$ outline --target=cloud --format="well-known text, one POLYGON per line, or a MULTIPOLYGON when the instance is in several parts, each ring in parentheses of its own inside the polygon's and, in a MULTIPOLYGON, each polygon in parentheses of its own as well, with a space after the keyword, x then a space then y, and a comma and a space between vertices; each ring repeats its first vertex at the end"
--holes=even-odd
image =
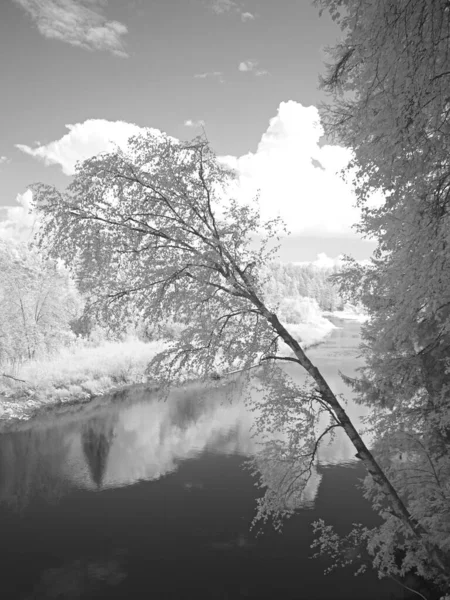
POLYGON ((219 71, 215 71, 213 72, 209 72, 199 73, 194 75, 194 78, 200 79, 204 79, 211 78, 216 79, 220 83, 224 83, 223 73, 219 71))
POLYGON ((9 160, 8 157, 7 157, 3 155, 4 156, 0 156, 0 165, 2 164, 6 164, 6 163, 10 162, 10 158, 9 160))
POLYGON ((184 123, 185 126, 194 128, 199 127, 203 127, 205 126, 205 122, 203 120, 199 120, 195 121, 196 120, 187 119, 184 123))
POLYGON ((30 241, 37 227, 37 216, 31 212, 32 208, 32 191, 28 189, 25 193, 17 195, 16 200, 17 205, 4 207, 0 210, 7 215, 0 222, 0 239, 5 240, 19 242, 26 242, 30 241))
POLYGON ((313 106, 305 107, 295 101, 281 102, 276 116, 272 118, 254 153, 250 152, 240 157, 226 156, 220 159, 237 171, 238 179, 234 195, 244 203, 254 198, 259 188, 261 216, 265 219, 281 216, 292 233, 315 236, 334 235, 356 237, 350 226, 359 220, 359 210, 354 207, 355 198, 351 185, 343 181, 338 172, 349 162, 351 151, 340 146, 318 145, 323 133, 317 109, 313 106))
POLYGON ((244 22, 250 21, 255 19, 255 17, 252 13, 248 12, 244 12, 242 13, 241 14, 241 20, 244 22))
POLYGON ((325 253, 318 253, 316 260, 311 263, 313 265, 319 268, 328 269, 334 267, 343 265, 343 255, 339 255, 334 258, 330 257, 325 253))
POLYGON ((322 252, 317 255, 317 258, 313 261, 297 261, 292 264, 299 265, 310 265, 314 266, 318 268, 328 269, 337 266, 341 266, 343 263, 343 255, 339 255, 335 258, 329 257, 326 253, 322 252))
POLYGON ((212 0, 209 5, 210 9, 217 14, 223 14, 232 11, 238 10, 238 4, 232 0, 212 0))
POLYGON ((128 31, 125 25, 117 21, 107 21, 102 12, 103 7, 107 5, 107 0, 13 0, 18 4, 29 14, 36 25, 39 32, 45 37, 58 40, 89 50, 99 50, 108 51, 117 56, 127 57, 124 47, 122 38, 128 31))
POLYGON ((239 62, 238 69, 241 72, 252 72, 256 76, 260 76, 269 75, 269 72, 267 70, 259 68, 259 69, 255 68, 258 66, 258 61, 254 60, 247 60, 240 63, 239 62))
POLYGON ((239 14, 242 22, 247 22, 255 19, 255 15, 247 11, 243 10, 243 7, 239 5, 239 3, 233 0, 210 0, 207 4, 210 10, 216 14, 221 15, 229 13, 239 14))
POLYGON ((238 67, 239 71, 244 72, 249 72, 253 70, 258 64, 258 62, 253 60, 248 60, 240 63, 238 67))
MULTIPOLYGON (((259 203, 262 219, 269 219, 279 215, 284 219, 292 233, 316 237, 342 236, 357 237, 350 226, 359 220, 360 212, 354 205, 356 200, 351 184, 343 181, 339 173, 351 159, 351 150, 339 146, 318 144, 323 134, 317 109, 313 106, 305 107, 294 101, 280 103, 276 116, 272 118, 255 151, 239 157, 233 156, 220 157, 221 161, 237 171, 237 179, 232 192, 240 202, 252 202, 260 189, 259 203)), ((162 134, 158 129, 147 130, 130 123, 101 120, 88 120, 83 123, 68 126, 69 132, 60 139, 38 147, 18 146, 24 151, 48 164, 59 164, 67 175, 73 175, 76 160, 84 160, 103 151, 112 150, 114 142, 125 149, 129 136, 149 131, 156 135, 162 134)), ((186 126, 193 127, 197 122, 191 119, 185 122, 186 126)))
MULTIPOLYGON (((64 173, 69 176, 74 174, 77 161, 83 161, 102 152, 114 151, 115 144, 125 150, 128 140, 131 136, 139 134, 149 130, 130 123, 119 121, 111 121, 99 119, 90 119, 80 123, 65 126, 70 131, 60 139, 34 148, 23 144, 16 144, 17 148, 30 155, 41 160, 47 165, 57 164, 61 166, 64 173)), ((151 132, 157 135, 161 134, 160 130, 150 128, 151 132)))

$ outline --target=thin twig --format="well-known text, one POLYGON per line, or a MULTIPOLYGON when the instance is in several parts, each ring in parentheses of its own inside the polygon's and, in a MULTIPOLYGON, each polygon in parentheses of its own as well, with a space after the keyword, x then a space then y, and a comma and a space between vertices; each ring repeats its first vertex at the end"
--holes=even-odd
POLYGON ((400 581, 392 575, 390 573, 388 576, 397 583, 404 588, 416 594, 422 598, 424 600, 429 600, 419 592, 407 586, 400 581))
POLYGON ((1 373, 2 376, 8 378, 24 383, 27 383, 27 381, 14 377, 14 376, 3 373, 1 373))

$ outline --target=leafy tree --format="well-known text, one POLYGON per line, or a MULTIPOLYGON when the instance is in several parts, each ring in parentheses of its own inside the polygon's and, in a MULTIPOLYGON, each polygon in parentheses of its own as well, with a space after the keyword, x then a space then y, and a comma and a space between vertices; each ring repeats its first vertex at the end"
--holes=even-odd
POLYGON ((315 299, 322 310, 338 310, 343 308, 343 302, 340 297, 338 289, 331 279, 331 275, 336 272, 336 268, 319 268, 313 265, 308 264, 304 265, 300 264, 274 262, 267 266, 270 273, 266 286, 272 297, 278 296, 280 299, 288 297, 295 299, 299 297, 315 299))
MULTIPOLYGON (((322 10, 328 10, 343 32, 342 41, 329 51, 330 61, 321 85, 331 96, 331 102, 321 108, 327 136, 353 149, 353 158, 346 172, 353 179, 362 215, 358 228, 361 233, 379 241, 372 264, 363 267, 350 260, 339 278, 343 291, 362 302, 371 319, 363 329, 363 354, 366 362, 358 379, 351 382, 363 401, 374 407, 370 423, 379 441, 373 452, 416 518, 426 526, 429 537, 448 555, 450 548, 450 408, 449 400, 450 298, 449 222, 450 178, 449 158, 450 142, 450 72, 449 68, 450 6, 446 0, 387 0, 379 4, 358 0, 315 0, 322 10), (377 189, 385 200, 375 209, 369 199, 377 189)), ((400 574, 411 567, 432 580, 424 559, 411 537, 405 539, 402 522, 385 512, 386 523, 372 535, 370 544, 381 572, 400 574), (402 560, 393 560, 397 548, 403 548, 402 560)), ((379 506, 379 491, 367 479, 366 494, 379 506)))
POLYGON ((63 193, 50 186, 37 184, 33 189, 36 206, 41 212, 43 223, 38 243, 53 257, 61 257, 90 291, 89 310, 118 330, 135 318, 153 322, 159 318, 178 317, 187 325, 168 350, 157 356, 149 366, 152 376, 163 385, 176 384, 190 378, 237 370, 247 373, 256 365, 268 365, 262 372, 264 383, 258 401, 258 426, 261 431, 281 432, 280 438, 267 440, 265 460, 292 464, 291 484, 282 496, 269 486, 259 508, 260 516, 291 512, 288 495, 295 492, 293 484, 306 481, 312 472, 318 446, 323 438, 338 427, 345 431, 396 519, 401 523, 405 538, 412 538, 422 550, 430 570, 438 577, 446 578, 446 558, 440 547, 429 536, 425 525, 411 514, 382 469, 362 440, 335 394, 294 337, 282 323, 264 296, 264 270, 274 254, 271 245, 277 233, 278 221, 261 223, 256 209, 239 204, 226 194, 234 175, 215 158, 206 141, 199 139, 185 145, 165 136, 148 134, 130 139, 128 153, 119 151, 94 157, 81 165, 69 187, 63 193), (292 361, 305 369, 313 383, 310 387, 298 387, 278 365, 279 361, 292 361), (253 233, 266 233, 257 251, 250 244, 253 233), (318 432, 318 420, 323 413, 329 416, 329 426, 318 432))
POLYGON ((13 363, 31 359, 41 352, 49 352, 66 343, 71 337, 70 323, 77 315, 81 307, 79 294, 70 280, 68 272, 53 261, 44 261, 35 250, 31 250, 25 245, 18 245, 0 241, 0 298, 1 302, 0 325, 0 362, 13 363))

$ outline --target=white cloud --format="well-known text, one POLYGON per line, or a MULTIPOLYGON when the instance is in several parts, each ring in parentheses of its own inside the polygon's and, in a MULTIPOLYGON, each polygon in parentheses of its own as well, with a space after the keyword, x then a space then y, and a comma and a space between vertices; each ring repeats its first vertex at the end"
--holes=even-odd
POLYGON ((0 165, 3 164, 5 164, 9 162, 9 161, 8 157, 7 157, 3 155, 4 156, 0 156, 0 165))
MULTIPOLYGON (((335 257, 330 257, 324 252, 319 253, 314 261, 295 261, 291 264, 298 265, 310 265, 314 266, 318 268, 329 269, 335 267, 340 267, 344 265, 344 256, 345 255, 341 254, 335 257)), ((372 264, 370 259, 361 259, 356 261, 359 264, 363 266, 372 264)))
POLYGON ((216 79, 220 83, 224 83, 223 73, 219 71, 216 71, 212 72, 206 72, 195 74, 194 77, 198 79, 204 79, 211 78, 216 79))
POLYGON ((258 62, 254 60, 248 60, 240 63, 238 67, 239 71, 243 72, 247 72, 251 71, 257 66, 258 62))
POLYGON ((248 12, 244 12, 242 13, 241 14, 241 20, 244 22, 250 21, 255 19, 255 17, 252 13, 248 12))
POLYGON ((292 264, 299 265, 311 265, 320 268, 328 269, 337 266, 341 266, 343 263, 343 255, 339 255, 334 258, 330 257, 325 253, 323 252, 318 254, 316 259, 313 261, 297 261, 292 264))
MULTIPOLYGON (((354 207, 355 197, 351 185, 342 180, 339 172, 348 162, 351 156, 350 150, 334 145, 318 145, 323 133, 317 109, 313 106, 305 107, 295 101, 281 102, 276 116, 272 118, 255 151, 239 157, 231 156, 220 157, 222 161, 237 170, 238 178, 233 192, 241 202, 252 202, 259 188, 261 213, 263 220, 281 215, 292 233, 320 237, 334 235, 356 237, 351 225, 359 220, 359 210, 354 207)), ((19 148, 49 164, 59 164, 67 175, 73 174, 76 161, 86 159, 103 151, 111 150, 114 142, 125 149, 129 136, 150 131, 133 124, 100 120, 89 120, 68 127, 70 132, 60 139, 33 149, 25 145, 19 148)), ((193 119, 184 122, 187 127, 197 126, 193 119)), ((152 129, 153 134, 161 134, 160 130, 152 129)))
POLYGON ((334 267, 342 265, 343 261, 343 255, 340 255, 334 258, 329 257, 326 253, 318 253, 316 260, 311 263, 318 268, 325 268, 325 269, 334 267))
POLYGON ((199 127, 203 127, 205 126, 205 122, 202 120, 198 120, 196 121, 191 119, 187 119, 184 123, 185 126, 194 128, 199 127))
POLYGON ((256 76, 262 76, 270 74, 267 70, 259 68, 259 69, 255 68, 258 66, 258 61, 254 60, 248 60, 240 62, 238 66, 238 70, 242 72, 252 72, 256 76))
POLYGON ((217 14, 223 14, 228 12, 237 10, 238 8, 237 3, 232 0, 212 0, 209 5, 211 10, 217 14))
MULTIPOLYGON (((149 131, 134 124, 121 121, 111 121, 99 119, 90 119, 80 123, 65 126, 70 131, 60 139, 34 148, 23 144, 17 144, 16 147, 28 154, 43 161, 47 165, 57 164, 61 166, 64 173, 69 176, 74 174, 77 161, 83 161, 102 152, 113 151, 116 144, 123 149, 126 148, 128 139, 132 136, 149 131)), ((157 135, 161 134, 160 130, 151 128, 151 132, 157 135)))
POLYGON ((246 22, 253 20, 256 18, 254 14, 243 9, 242 3, 238 2, 234 0, 210 0, 206 3, 211 11, 218 15, 228 14, 226 13, 236 14, 240 15, 241 21, 246 22))
POLYGON ((41 34, 45 37, 58 40, 89 50, 101 50, 108 51, 119 57, 127 57, 123 44, 122 38, 128 31, 125 25, 116 21, 107 21, 102 12, 103 7, 107 5, 107 0, 15 0, 31 17, 41 34))
POLYGON ((350 227, 359 219, 359 210, 354 207, 355 197, 350 184, 344 182, 338 173, 350 159, 350 150, 337 146, 318 146, 323 132, 317 109, 313 106, 305 107, 294 101, 280 103, 277 115, 270 120, 269 126, 261 139, 256 151, 239 157, 228 156, 220 158, 238 172, 236 196, 244 202, 251 200, 260 189, 260 213, 265 220, 280 215, 292 233, 316 236, 331 235, 357 236, 350 227), (322 168, 313 164, 313 160, 320 164, 322 168))
POLYGON ((25 193, 17 195, 16 200, 17 204, 14 206, 8 206, 1 208, 2 212, 6 213, 6 218, 0 221, 0 239, 5 240, 11 240, 17 242, 26 242, 30 241, 35 231, 37 224, 37 217, 31 211, 32 207, 31 203, 32 199, 32 191, 28 189, 25 193))

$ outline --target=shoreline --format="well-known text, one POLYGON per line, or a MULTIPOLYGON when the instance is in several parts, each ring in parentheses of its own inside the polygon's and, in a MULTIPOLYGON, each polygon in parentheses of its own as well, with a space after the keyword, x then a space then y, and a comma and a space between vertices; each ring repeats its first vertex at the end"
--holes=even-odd
MULTIPOLYGON (((25 391, 19 389, 9 396, 0 393, 0 434, 19 428, 21 424, 25 425, 47 416, 51 413, 60 414, 66 411, 72 411, 77 406, 82 410, 87 405, 98 405, 104 403, 109 403, 116 396, 133 390, 149 392, 156 391, 158 387, 150 379, 145 380, 144 372, 133 374, 128 381, 106 385, 101 390, 89 392, 84 385, 79 386, 80 393, 71 397, 53 396, 42 397, 42 393, 37 388, 33 393, 29 388, 25 391)), ((356 320, 346 315, 341 317, 334 314, 324 316, 333 326, 318 341, 314 340, 304 346, 305 350, 320 347, 338 327, 333 321, 337 320, 342 322, 356 320)))
POLYGON ((66 412, 73 412, 75 407, 79 407, 80 410, 84 410, 87 405, 97 407, 103 403, 110 403, 114 396, 134 390, 153 392, 159 389, 151 381, 140 383, 125 383, 104 390, 102 393, 90 395, 77 396, 64 401, 59 399, 55 399, 44 402, 32 397, 23 396, 19 396, 12 398, 4 397, 0 396, 0 407, 4 410, 0 417, 0 434, 7 433, 12 430, 20 429, 20 425, 25 425, 38 421, 41 417, 45 418, 52 413, 59 414, 63 414, 66 412))
POLYGON ((26 407, 26 416, 15 416, 5 419, 0 416, 0 435, 12 432, 24 430, 41 423, 45 423, 49 417, 53 416, 57 418, 69 415, 75 415, 79 412, 92 410, 94 413, 100 408, 108 406, 115 402, 123 400, 125 396, 131 393, 153 393, 160 389, 149 381, 148 383, 138 383, 124 384, 101 394, 89 397, 78 398, 73 398, 65 402, 48 402, 38 406, 26 407))

